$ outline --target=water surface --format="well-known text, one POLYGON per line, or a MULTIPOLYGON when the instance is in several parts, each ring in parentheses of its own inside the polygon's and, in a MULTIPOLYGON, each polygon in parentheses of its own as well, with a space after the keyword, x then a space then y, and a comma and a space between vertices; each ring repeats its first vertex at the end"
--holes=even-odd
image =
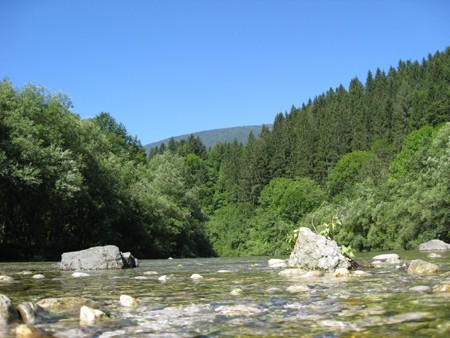
MULTIPOLYGON (((44 298, 55 297, 83 297, 94 301, 95 307, 107 313, 111 319, 88 325, 78 321, 78 313, 59 313, 57 317, 35 324, 36 328, 45 332, 48 336, 63 337, 215 337, 230 336, 287 337, 423 337, 450 336, 450 293, 434 293, 431 289, 437 285, 450 283, 450 253, 441 253, 442 258, 428 258, 426 253, 412 252, 399 252, 401 259, 408 260, 419 258, 436 263, 440 266, 439 272, 431 276, 410 276, 404 267, 385 266, 368 270, 365 276, 342 278, 336 278, 331 274, 306 280, 285 278, 278 275, 279 269, 268 268, 268 257, 197 259, 152 260, 140 261, 140 268, 129 270, 89 271, 90 277, 74 278, 71 271, 59 271, 53 263, 0 263, 0 274, 14 277, 15 283, 0 283, 0 292, 10 297, 16 306, 22 302, 36 302, 44 298), (120 307, 119 298, 122 293, 138 298, 140 305, 135 308, 120 307), (35 281, 30 274, 22 274, 23 270, 42 274, 47 278, 35 281), (204 278, 196 282, 189 277, 195 272, 204 278), (413 291, 416 286, 428 286, 425 292, 413 291), (293 286, 298 286, 301 291, 293 293, 287 290, 293 286), (169 276, 165 283, 157 279, 163 275, 169 276)), ((360 261, 365 262, 375 254, 358 256, 360 261)))

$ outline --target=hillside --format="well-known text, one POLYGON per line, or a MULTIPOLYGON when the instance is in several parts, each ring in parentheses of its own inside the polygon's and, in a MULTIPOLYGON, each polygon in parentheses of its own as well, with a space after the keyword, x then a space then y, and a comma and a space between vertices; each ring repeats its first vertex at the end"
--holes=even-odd
MULTIPOLYGON (((245 144, 250 133, 252 131, 255 135, 259 135, 262 125, 256 126, 244 126, 225 128, 216 129, 197 132, 189 134, 173 137, 174 141, 180 141, 188 138, 191 134, 195 137, 199 137, 207 149, 210 148, 219 142, 231 142, 235 140, 235 139, 239 142, 245 144)), ((170 138, 145 145, 144 147, 147 151, 152 148, 157 147, 164 143, 168 144, 170 138)), ((271 128, 271 125, 265 125, 270 128, 271 128)))

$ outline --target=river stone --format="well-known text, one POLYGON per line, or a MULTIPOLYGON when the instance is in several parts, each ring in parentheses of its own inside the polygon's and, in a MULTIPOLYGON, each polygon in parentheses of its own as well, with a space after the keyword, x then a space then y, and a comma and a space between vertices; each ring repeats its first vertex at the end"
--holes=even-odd
POLYGON ((0 275, 0 282, 6 283, 10 283, 14 282, 14 278, 11 277, 6 275, 0 275))
POLYGON ((189 277, 193 280, 199 280, 204 279, 202 278, 204 277, 199 274, 193 274, 189 277))
POLYGON ((334 273, 335 277, 349 277, 350 275, 350 271, 346 268, 340 268, 336 269, 334 273))
POLYGON ((224 305, 216 308, 215 310, 218 314, 226 316, 250 316, 261 313, 264 311, 256 307, 248 305, 224 305))
POLYGON ((46 311, 45 309, 38 305, 34 303, 28 302, 24 302, 26 303, 22 303, 17 306, 17 310, 19 314, 22 321, 26 324, 32 324, 43 321, 50 318, 50 316, 46 311))
POLYGON ((279 272, 278 275, 284 277, 296 279, 301 279, 299 278, 306 279, 319 277, 323 277, 324 275, 323 271, 316 270, 310 271, 306 271, 302 269, 301 269, 289 268, 291 269, 286 269, 279 272))
POLYGON ((307 286, 305 285, 292 285, 288 287, 287 288, 286 290, 291 293, 299 293, 308 291, 311 289, 307 286))
POLYGON ((14 305, 10 299, 5 295, 4 294, 0 294, 0 325, 1 327, 1 322, 8 323, 12 323, 18 321, 19 319, 18 313, 14 305))
POLYGON ((120 252, 118 247, 113 245, 109 245, 105 246, 99 246, 79 251, 62 253, 60 267, 65 270, 100 270, 113 269, 132 268, 137 266, 137 263, 129 263, 133 260, 131 254, 126 253, 126 257, 120 252))
POLYGON ((400 263, 399 256, 399 255, 394 253, 392 254, 381 254, 376 256, 372 258, 372 261, 377 262, 385 262, 389 264, 396 264, 400 263))
POLYGON ((36 280, 40 279, 44 279, 46 278, 45 275, 41 274, 36 274, 31 277, 34 279, 38 279, 36 280))
POLYGON ((350 264, 343 255, 340 248, 335 241, 329 239, 324 236, 316 234, 308 228, 304 227, 300 227, 298 234, 298 239, 287 263, 289 267, 299 268, 307 270, 318 270, 333 271, 337 268, 349 268, 350 264))
POLYGON ((84 305, 94 306, 95 302, 89 299, 80 297, 62 297, 58 298, 46 298, 38 301, 36 304, 49 311, 55 312, 70 313, 74 313, 78 312, 81 306, 84 305))
POLYGON ((230 293, 230 295, 237 296, 241 296, 243 294, 243 290, 239 288, 237 288, 233 289, 230 293))
POLYGON ((81 322, 92 323, 102 319, 107 318, 107 316, 103 311, 86 306, 82 306, 80 309, 80 320, 81 322))
POLYGON ((89 277, 90 275, 86 273, 82 272, 75 272, 70 275, 75 278, 89 277))
POLYGON ((435 293, 442 293, 440 292, 446 293, 450 292, 450 284, 440 284, 433 287, 432 291, 435 293))
POLYGON ((420 292, 427 292, 431 291, 431 287, 429 286, 423 285, 419 285, 414 287, 409 288, 409 291, 420 292))
POLYGON ((426 275, 431 274, 437 271, 439 267, 438 266, 438 265, 421 260, 412 260, 408 268, 408 273, 414 275, 426 275))
POLYGON ((268 266, 272 268, 286 268, 287 266, 287 264, 285 260, 281 259, 270 259, 268 262, 268 266))
POLYGON ((442 257, 442 255, 432 252, 428 254, 427 257, 432 258, 438 258, 442 257))
POLYGON ((176 279, 176 277, 172 274, 170 275, 163 275, 159 277, 158 278, 159 281, 164 282, 172 281, 176 279))
POLYGON ((427 242, 423 243, 419 245, 419 250, 422 251, 435 251, 450 250, 450 244, 444 242, 440 240, 435 239, 427 242))
POLYGON ((139 301, 133 297, 132 297, 128 295, 121 295, 119 299, 120 303, 121 306, 126 307, 135 307, 139 306, 139 301))
POLYGON ((16 337, 17 338, 42 338, 47 337, 47 335, 41 334, 35 327, 25 324, 21 324, 16 327, 15 327, 13 331, 16 337))

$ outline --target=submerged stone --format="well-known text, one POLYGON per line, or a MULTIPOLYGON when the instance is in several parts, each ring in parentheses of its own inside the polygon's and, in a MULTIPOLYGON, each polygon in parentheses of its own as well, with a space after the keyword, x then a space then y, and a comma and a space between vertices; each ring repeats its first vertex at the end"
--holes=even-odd
POLYGON ((436 293, 442 293, 440 292, 446 293, 450 292, 450 284, 440 284, 438 285, 437 285, 431 290, 436 293))
POLYGON ((324 276, 324 272, 319 270, 307 271, 300 269, 290 268, 292 269, 286 269, 279 272, 278 275, 284 277, 296 279, 304 279, 322 277, 324 276))
POLYGON ((286 268, 287 266, 287 262, 285 260, 281 259, 270 259, 268 262, 268 266, 272 268, 286 268))
POLYGON ((408 268, 408 273, 412 275, 426 275, 435 273, 439 268, 438 265, 421 260, 412 260, 408 268))
POLYGON ((262 310, 256 307, 248 305, 223 305, 225 306, 220 306, 215 309, 215 312, 220 315, 229 316, 250 316, 262 313, 265 310, 262 310))
POLYGON ((346 277, 350 276, 350 271, 346 268, 340 268, 336 269, 334 273, 335 277, 346 277))
POLYGON ((399 263, 399 255, 394 253, 390 253, 392 254, 383 254, 377 255, 372 258, 372 261, 377 261, 391 263, 395 264, 399 263))
POLYGON ((409 291, 420 292, 427 292, 431 291, 431 287, 423 285, 419 285, 414 287, 409 288, 409 291))
POLYGON ((287 287, 286 291, 287 291, 291 293, 299 293, 308 291, 311 289, 307 286, 305 285, 294 285, 287 287))
POLYGON ((90 276, 90 274, 82 272, 73 272, 71 276, 75 278, 88 277, 90 276))
POLYGON ((441 255, 433 252, 429 254, 428 253, 427 257, 432 258, 439 258, 443 256, 441 255))
POLYGON ((234 296, 239 296, 243 294, 243 290, 239 288, 236 288, 234 289, 229 293, 234 296))
POLYGON ((74 312, 78 312, 81 306, 85 305, 94 306, 95 302, 89 299, 81 297, 62 297, 58 298, 46 298, 38 301, 36 304, 49 311, 56 312, 70 313, 74 312))

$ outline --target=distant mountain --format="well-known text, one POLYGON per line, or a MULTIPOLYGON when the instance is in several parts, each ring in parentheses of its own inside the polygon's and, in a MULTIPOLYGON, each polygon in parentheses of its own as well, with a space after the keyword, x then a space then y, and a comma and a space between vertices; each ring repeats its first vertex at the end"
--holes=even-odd
MULTIPOLYGON (((259 125, 257 126, 244 126, 225 128, 204 131, 196 132, 189 134, 178 136, 173 137, 175 141, 180 141, 188 138, 191 134, 195 137, 199 137, 205 145, 207 149, 219 142, 233 142, 235 138, 239 142, 246 143, 250 132, 254 132, 255 136, 259 135, 263 125, 259 125)), ((170 138, 163 140, 145 145, 144 147, 147 151, 152 148, 157 147, 164 143, 168 144, 170 138)), ((271 129, 272 126, 268 124, 267 127, 271 129)))

